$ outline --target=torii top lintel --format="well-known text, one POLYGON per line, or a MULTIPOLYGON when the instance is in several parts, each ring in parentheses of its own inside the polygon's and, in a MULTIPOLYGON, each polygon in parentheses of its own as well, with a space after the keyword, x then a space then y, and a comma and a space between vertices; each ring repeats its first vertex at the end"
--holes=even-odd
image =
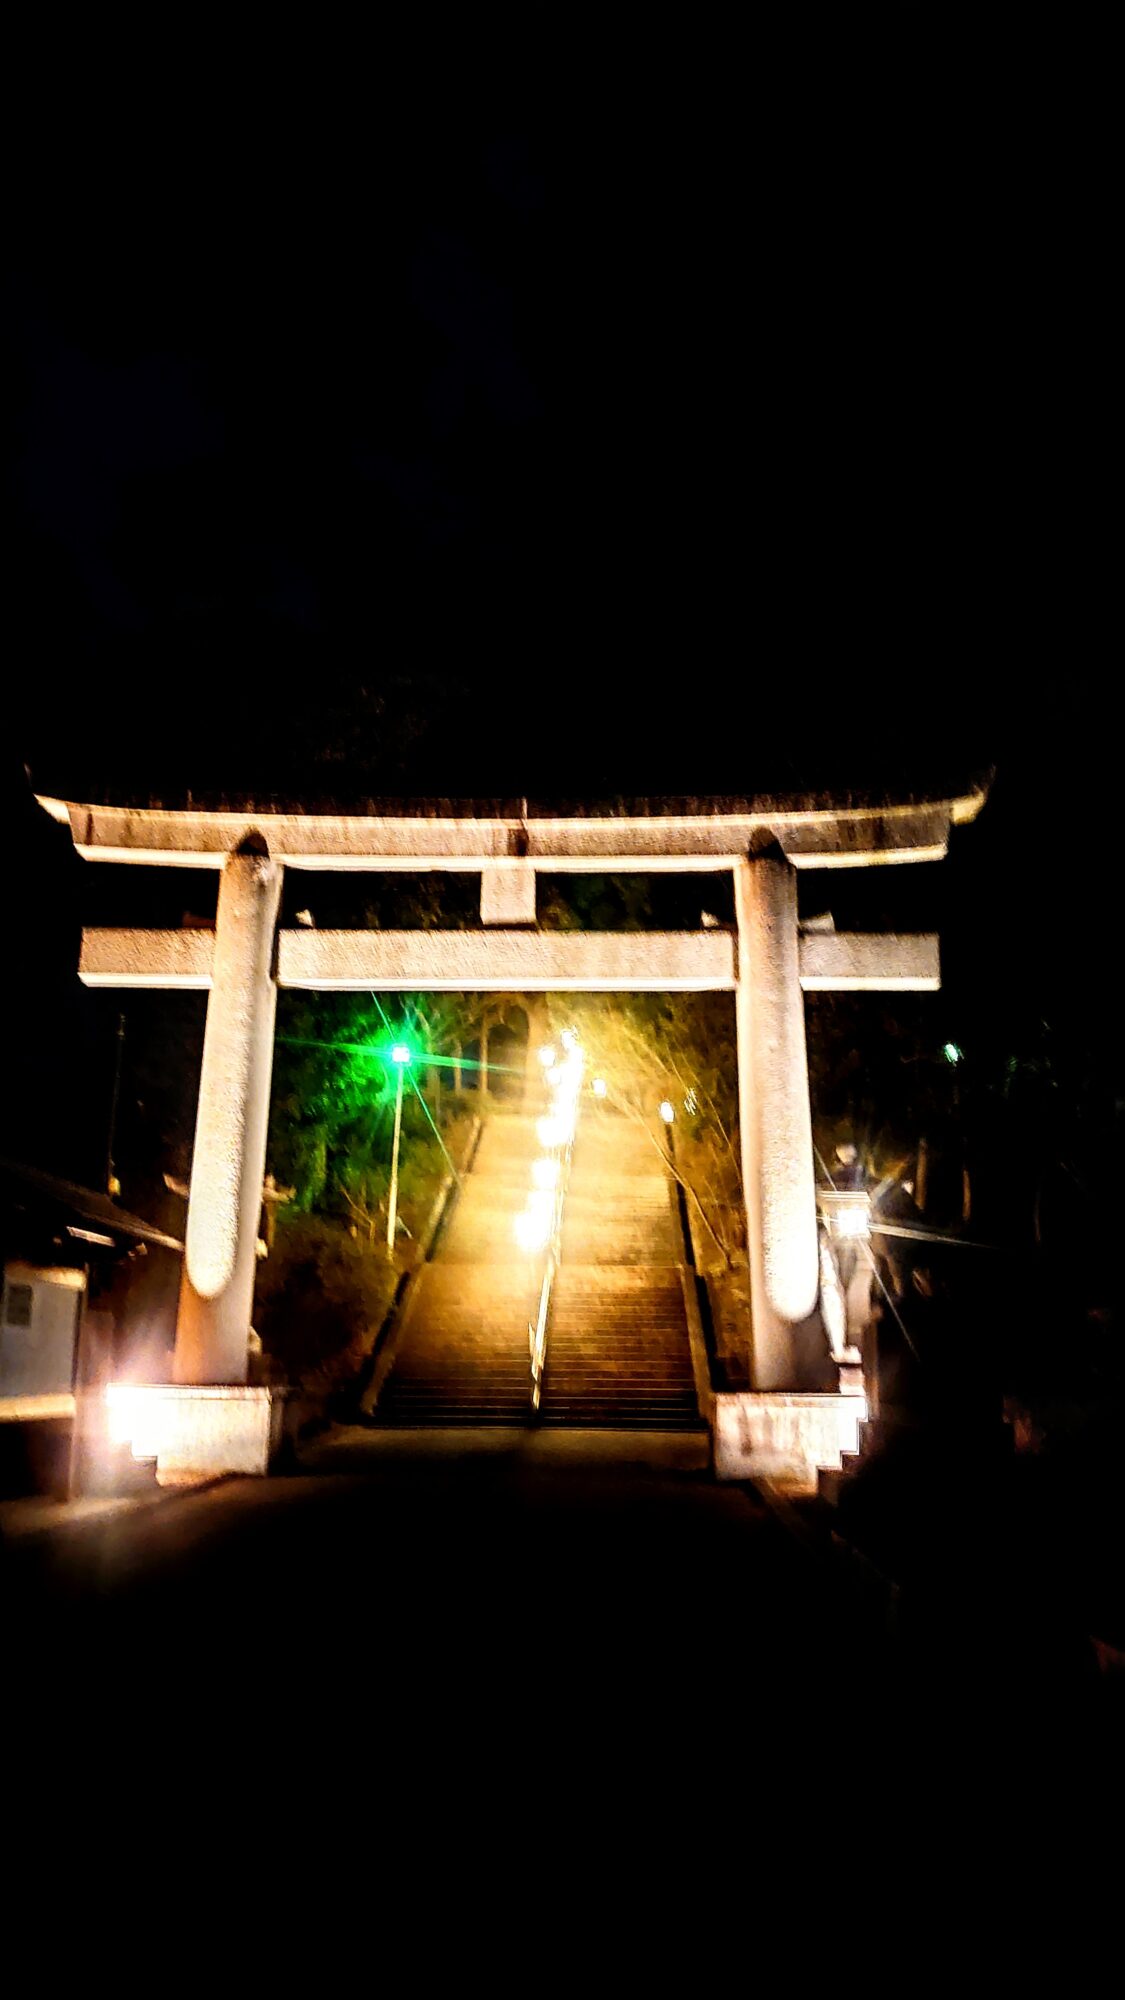
POLYGON ((951 827, 974 819, 987 795, 983 786, 951 796, 864 801, 824 798, 692 801, 634 800, 607 812, 591 808, 555 812, 526 802, 448 803, 445 811, 418 800, 368 812, 309 812, 251 802, 212 807, 81 803, 37 793, 41 806, 70 829, 76 848, 85 858, 117 863, 219 867, 249 833, 259 833, 276 859, 294 868, 336 870, 473 870, 520 861, 555 871, 690 871, 728 868, 751 851, 775 843, 796 867, 821 869, 940 859, 946 852, 951 827))

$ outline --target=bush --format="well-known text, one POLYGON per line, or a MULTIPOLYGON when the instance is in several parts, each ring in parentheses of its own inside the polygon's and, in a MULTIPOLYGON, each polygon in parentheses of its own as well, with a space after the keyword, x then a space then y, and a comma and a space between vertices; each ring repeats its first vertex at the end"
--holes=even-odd
POLYGON ((344 1223, 304 1214, 280 1217, 274 1251, 258 1270, 255 1324, 273 1372, 292 1385, 324 1393, 355 1379, 392 1302, 398 1274, 381 1253, 352 1237, 344 1223))

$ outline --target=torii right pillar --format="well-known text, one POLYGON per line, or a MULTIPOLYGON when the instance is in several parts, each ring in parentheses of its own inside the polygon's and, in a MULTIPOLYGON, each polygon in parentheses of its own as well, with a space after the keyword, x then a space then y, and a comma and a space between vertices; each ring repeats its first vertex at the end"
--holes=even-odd
POLYGON ((796 873, 779 849, 738 862, 734 871, 738 939, 737 1032, 742 1163, 747 1212, 752 1321, 752 1383, 757 1392, 814 1390, 822 1387, 827 1346, 819 1314, 819 1251, 803 995, 800 981, 796 873))

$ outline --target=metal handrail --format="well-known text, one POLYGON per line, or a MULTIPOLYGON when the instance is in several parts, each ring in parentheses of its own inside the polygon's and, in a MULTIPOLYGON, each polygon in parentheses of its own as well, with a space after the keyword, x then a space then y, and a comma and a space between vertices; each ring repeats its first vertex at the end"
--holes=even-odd
POLYGON ((532 1412, 537 1412, 540 1406, 545 1365, 551 1292, 560 1257, 560 1246, 563 1205, 569 1176, 573 1139, 566 1145, 556 1189, 552 1218, 552 1227, 541 1284, 538 1311, 535 1319, 528 1324, 531 1383, 530 1398, 532 1412))
POLYGON ((536 1320, 529 1323, 530 1362, 531 1376, 531 1409, 537 1411, 540 1405, 546 1350, 546 1338, 551 1289, 557 1261, 551 1248, 544 1271, 536 1320))

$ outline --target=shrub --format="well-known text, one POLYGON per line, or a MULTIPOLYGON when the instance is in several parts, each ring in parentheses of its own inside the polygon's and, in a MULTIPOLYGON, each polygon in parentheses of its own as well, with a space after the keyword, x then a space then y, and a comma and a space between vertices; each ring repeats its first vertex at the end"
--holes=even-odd
POLYGON ((255 1324, 273 1371, 294 1386, 326 1392, 355 1378, 393 1299, 398 1273, 379 1252, 353 1237, 343 1223, 305 1214, 280 1217, 274 1251, 258 1272, 255 1324))

